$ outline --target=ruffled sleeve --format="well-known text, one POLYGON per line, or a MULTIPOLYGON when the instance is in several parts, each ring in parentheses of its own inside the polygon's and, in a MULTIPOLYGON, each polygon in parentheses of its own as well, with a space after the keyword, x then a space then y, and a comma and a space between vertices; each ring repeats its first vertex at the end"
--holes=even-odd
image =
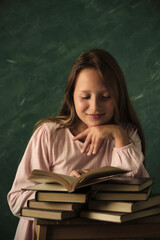
POLYGON ((20 209, 24 206, 26 206, 27 200, 30 199, 34 198, 34 194, 36 194, 32 191, 25 191, 21 189, 31 185, 35 184, 27 179, 33 169, 39 169, 48 170, 49 172, 50 166, 50 161, 49 163, 50 155, 50 136, 49 132, 45 126, 46 125, 42 125, 35 131, 30 140, 24 154, 22 159, 17 170, 16 176, 11 189, 7 196, 8 202, 11 210, 14 215, 18 216, 20 212, 20 209))
POLYGON ((133 130, 129 132, 130 144, 123 147, 113 149, 112 157, 112 161, 111 165, 114 166, 123 168, 131 170, 131 172, 127 174, 127 175, 135 177, 149 177, 149 176, 145 168, 143 163, 144 161, 144 156, 142 152, 141 141, 137 131, 132 129, 133 130))

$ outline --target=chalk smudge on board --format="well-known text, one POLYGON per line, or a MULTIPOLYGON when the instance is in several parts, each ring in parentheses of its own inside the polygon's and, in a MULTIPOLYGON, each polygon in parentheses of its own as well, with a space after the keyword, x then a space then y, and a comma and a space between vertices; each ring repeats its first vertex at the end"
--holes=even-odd
POLYGON ((17 61, 10 59, 6 59, 7 62, 13 64, 17 64, 17 61))
POLYGON ((134 95, 131 99, 135 101, 141 98, 143 98, 144 94, 142 93, 138 94, 140 95, 135 96, 134 95))

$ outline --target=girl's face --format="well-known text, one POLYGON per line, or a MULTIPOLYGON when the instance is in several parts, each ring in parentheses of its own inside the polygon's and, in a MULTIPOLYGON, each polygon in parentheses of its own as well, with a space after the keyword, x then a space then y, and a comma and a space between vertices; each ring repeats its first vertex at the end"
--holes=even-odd
POLYGON ((88 127, 103 125, 109 123, 109 122, 112 118, 114 113, 114 109, 113 102, 112 100, 109 92, 97 70, 93 68, 86 68, 80 72, 77 78, 74 92, 73 96, 74 100, 75 109, 78 116, 81 121, 82 126, 82 130, 88 127))

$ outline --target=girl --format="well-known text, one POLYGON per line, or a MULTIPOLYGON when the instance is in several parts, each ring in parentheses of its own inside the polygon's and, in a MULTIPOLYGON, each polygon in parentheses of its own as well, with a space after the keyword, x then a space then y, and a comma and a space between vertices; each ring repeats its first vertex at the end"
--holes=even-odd
MULTIPOLYGON (((26 205, 27 199, 34 199, 34 192, 21 190, 22 188, 35 184, 27 179, 33 169, 41 169, 53 172, 61 173, 77 177, 85 172, 95 168, 112 165, 118 167, 130 169, 132 170, 128 175, 135 177, 148 177, 148 174, 143 165, 144 154, 145 150, 145 142, 141 126, 130 102, 125 82, 124 76, 117 62, 108 52, 98 49, 94 49, 82 53, 74 63, 69 76, 63 101, 59 116, 45 119, 38 122, 36 130, 30 140, 18 169, 12 188, 8 194, 8 200, 10 208, 14 215, 18 216, 22 207, 26 205)), ((17 240, 28 240, 32 238, 32 220, 21 218, 20 219, 15 238, 17 240)))

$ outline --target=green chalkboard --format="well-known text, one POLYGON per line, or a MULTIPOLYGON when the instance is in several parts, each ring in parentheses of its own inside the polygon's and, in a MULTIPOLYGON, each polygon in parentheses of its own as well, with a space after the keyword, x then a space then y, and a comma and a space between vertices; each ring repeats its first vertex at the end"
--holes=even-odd
POLYGON ((66 80, 71 67, 76 57, 84 50, 94 48, 102 48, 110 52, 118 61, 125 75, 130 96, 143 126, 146 138, 147 145, 146 160, 146 166, 151 176, 155 178, 155 183, 153 187, 153 191, 160 191, 160 159, 159 123, 160 115, 160 86, 159 82, 160 76, 160 32, 159 28, 160 22, 160 0, 154 0, 37 0, 2 0, 0 3, 0 107, 0 159, 1 163, 0 172, 0 189, 1 193, 0 202, 0 208, 1 212, 0 221, 1 236, 7 240, 12 239, 16 228, 17 220, 11 213, 6 200, 6 196, 11 187, 17 168, 29 139, 32 133, 34 124, 41 118, 57 114, 63 95, 66 80))

